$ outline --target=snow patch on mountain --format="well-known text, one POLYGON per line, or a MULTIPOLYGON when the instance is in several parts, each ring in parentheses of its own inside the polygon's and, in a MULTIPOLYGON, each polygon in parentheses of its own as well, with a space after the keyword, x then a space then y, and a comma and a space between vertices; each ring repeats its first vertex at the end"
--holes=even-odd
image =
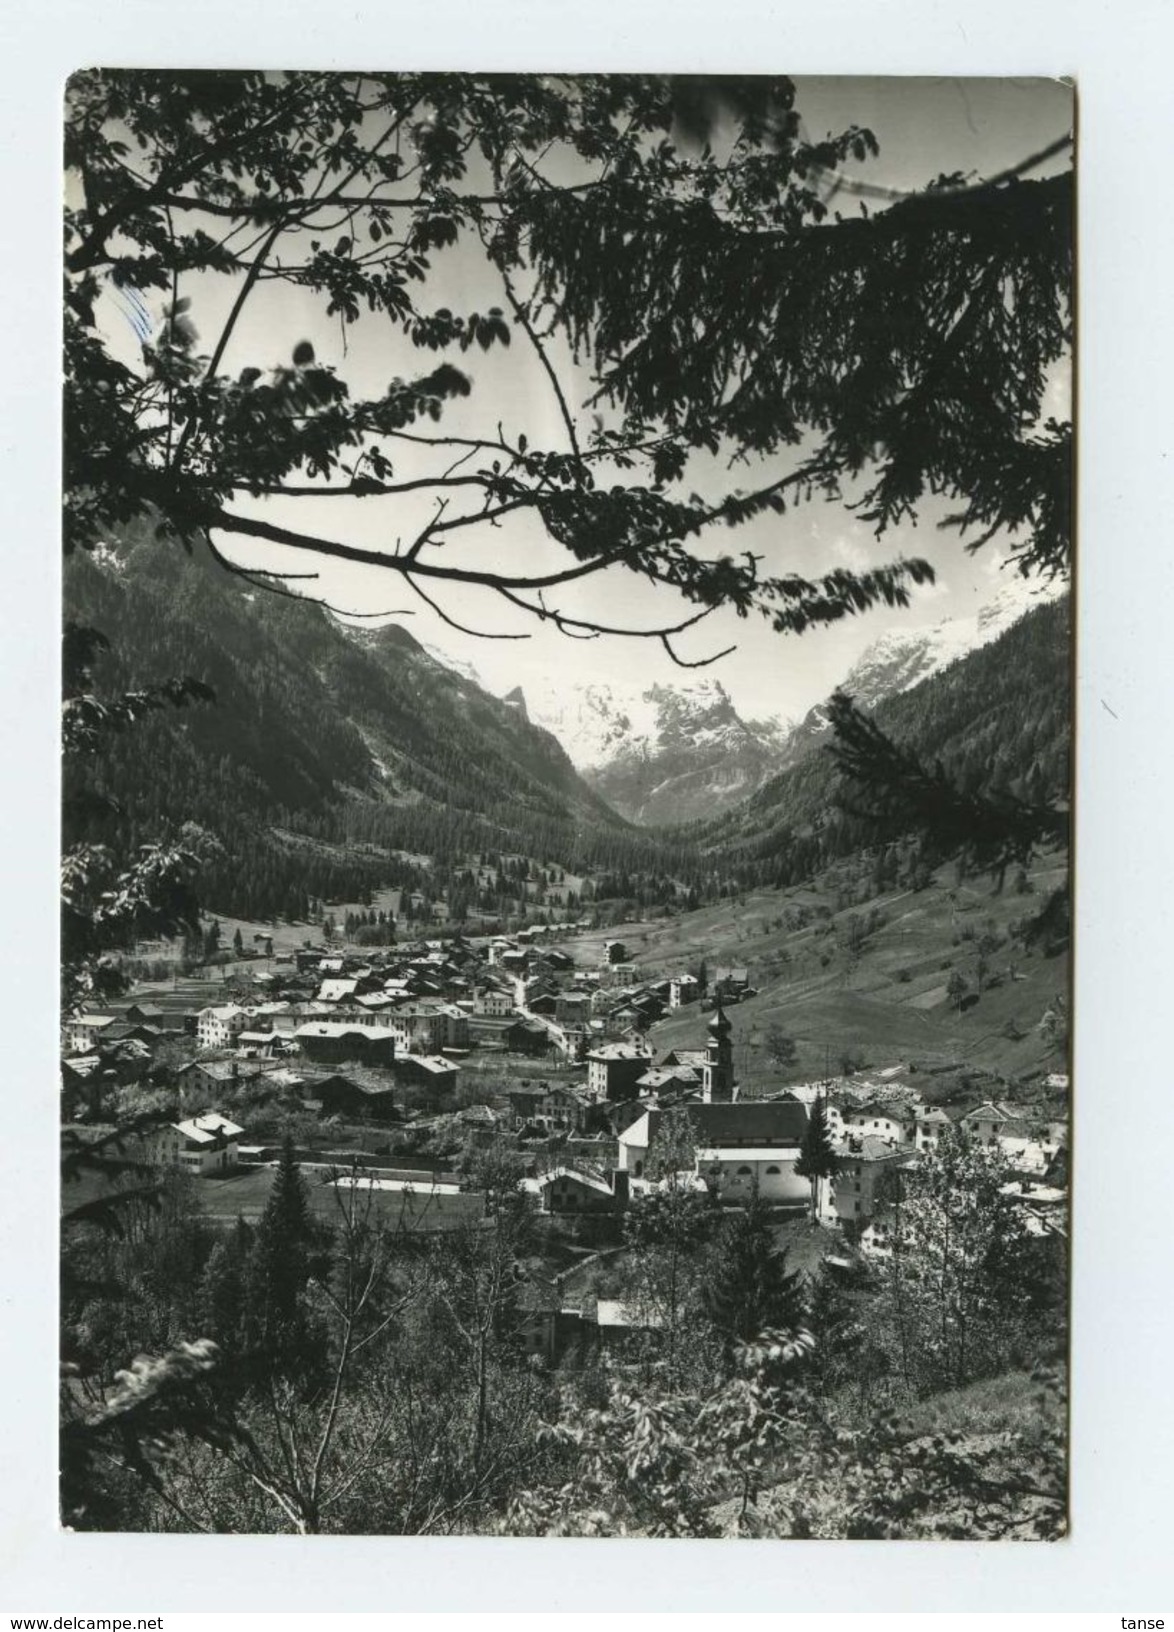
MULTIPOLYGON (((909 690, 979 648, 994 641, 1036 605, 1057 599, 1069 590, 1066 579, 1044 583, 1015 576, 1003 584, 996 595, 971 615, 948 618, 925 630, 891 629, 868 647, 838 687, 852 697, 860 709, 873 710, 882 700, 909 690)), ((786 764, 793 763, 830 729, 826 703, 814 706, 793 733, 785 751, 786 764)))
POLYGON ((676 686, 654 685, 645 687, 598 681, 569 690, 552 681, 526 687, 525 702, 531 719, 555 734, 579 769, 596 771, 620 758, 630 762, 649 761, 667 749, 691 745, 700 752, 718 745, 741 746, 750 743, 778 747, 781 734, 779 722, 749 722, 741 719, 723 685, 715 679, 703 679, 676 686))

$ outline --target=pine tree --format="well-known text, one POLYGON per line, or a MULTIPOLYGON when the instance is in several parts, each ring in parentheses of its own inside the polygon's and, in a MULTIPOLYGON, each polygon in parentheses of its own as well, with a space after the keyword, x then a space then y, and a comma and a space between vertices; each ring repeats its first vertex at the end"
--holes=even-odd
POLYGON ((251 1306, 253 1230, 239 1218, 233 1232, 218 1242, 207 1260, 198 1290, 197 1306, 202 1331, 217 1344, 221 1352, 219 1376, 230 1391, 248 1384, 251 1351, 255 1346, 257 1334, 251 1306))
POLYGON ((287 1134, 275 1175, 273 1186, 258 1225, 249 1278, 250 1317, 261 1352, 271 1362, 295 1363, 305 1346, 306 1329, 301 1300, 309 1274, 309 1253, 313 1232, 308 1200, 291 1138, 287 1134))
POLYGON ((794 1165, 794 1173, 811 1181, 812 1222, 816 1220, 818 1214, 820 1181, 835 1173, 836 1158, 827 1126, 825 1103, 822 1097, 812 1105, 799 1156, 794 1165))
POLYGON ((722 1225, 701 1290, 703 1306, 710 1321, 729 1343, 749 1341, 767 1330, 794 1330, 804 1323, 806 1298, 803 1275, 787 1270, 787 1251, 775 1247, 767 1210, 756 1188, 747 1206, 722 1225))

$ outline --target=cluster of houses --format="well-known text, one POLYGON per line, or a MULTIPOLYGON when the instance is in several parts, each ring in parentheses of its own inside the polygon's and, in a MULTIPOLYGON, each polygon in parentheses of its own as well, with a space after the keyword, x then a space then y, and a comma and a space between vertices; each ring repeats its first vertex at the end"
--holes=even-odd
MULTIPOLYGON (((473 1141, 507 1136, 531 1157, 528 1186, 546 1215, 582 1219, 622 1213, 634 1195, 666 1181, 656 1137, 672 1107, 685 1107, 693 1145, 684 1161, 689 1179, 729 1205, 757 1194, 774 1208, 811 1207, 813 1185, 795 1171, 813 1102, 821 1098, 835 1154, 835 1173, 816 1184, 815 1210, 822 1223, 847 1229, 867 1253, 888 1251, 890 1175, 934 1149, 947 1127, 959 1122, 976 1142, 1002 1151, 1014 1173, 1015 1194, 1039 1232, 1062 1227, 1066 1194, 1066 1129, 994 1101, 962 1109, 926 1105, 901 1066, 868 1078, 795 1086, 752 1101, 739 1098, 727 1005, 754 994, 745 968, 715 971, 712 1010, 698 976, 683 972, 640 982, 620 940, 607 941, 597 968, 584 969, 564 950, 526 933, 476 942, 459 937, 382 950, 301 949, 282 968, 255 975, 256 1000, 217 1002, 189 1012, 134 1002, 120 1014, 82 1014, 67 1021, 64 1039, 66 1104, 94 1111, 106 1089, 149 1074, 161 1041, 178 1042, 191 1056, 169 1067, 184 1111, 195 1106, 236 1108, 242 1087, 266 1088, 329 1121, 390 1123, 451 1111, 473 1141), (697 1005, 704 1042, 655 1057, 647 1032, 667 1011, 697 1005), (457 1106, 458 1075, 474 1053, 498 1054, 518 1067, 487 1082, 483 1102, 457 1106), (533 1080, 531 1060, 548 1059, 550 1080, 533 1080)), ((239 1161, 243 1127, 215 1108, 172 1123, 155 1141, 155 1157, 202 1176, 226 1173, 239 1161)))
MULTIPOLYGON (((392 1111, 392 1084, 424 1091, 438 1104, 455 1089, 460 1062, 471 1049, 567 1065, 614 1041, 647 1066, 643 1035, 669 1008, 700 1000, 698 978, 684 973, 648 984, 635 981, 622 941, 606 942, 598 969, 580 969, 568 952, 548 943, 545 926, 475 943, 459 935, 390 949, 343 950, 312 946, 279 956, 276 968, 251 972, 251 996, 190 1009, 139 1001, 119 1013, 84 1013, 71 1017, 64 1026, 63 1067, 67 1116, 74 1105, 95 1111, 105 1091, 150 1076, 162 1042, 191 1047, 192 1059, 177 1069, 180 1084, 215 1096, 260 1076, 294 1089, 291 1073, 324 1088, 324 1114, 392 1111)), ((603 1097, 618 1097, 614 1079, 603 1097)))
POLYGON ((792 1087, 764 1099, 740 1100, 734 1076, 729 1022, 720 1003, 708 1023, 706 1048, 694 1051, 676 1050, 658 1065, 632 1058, 618 1045, 610 1045, 587 1057, 600 1072, 597 1088, 623 1086, 608 1099, 615 1136, 610 1164, 565 1160, 529 1182, 543 1211, 584 1216, 624 1210, 633 1194, 668 1181, 655 1162, 657 1134, 670 1107, 685 1107, 692 1136, 687 1178, 729 1205, 757 1196, 775 1208, 805 1209, 813 1205, 821 1223, 847 1230, 865 1253, 883 1258, 890 1250, 892 1175, 935 1149, 947 1127, 961 1126, 975 1145, 999 1150, 1011 1174, 1006 1190, 1023 1208, 1028 1229, 1037 1235, 1065 1229, 1067 1192, 1067 1125, 1001 1102, 946 1107, 925 1104, 920 1093, 899 1078, 908 1074, 900 1065, 874 1076, 792 1087), (832 1175, 814 1182, 796 1172, 811 1108, 820 1099, 836 1163, 832 1175))
MULTIPOLYGON (((641 1037, 672 1003, 697 1001, 696 978, 685 974, 647 989, 633 980, 625 946, 609 940, 596 969, 580 969, 543 926, 480 942, 457 936, 386 949, 341 950, 321 945, 279 955, 270 969, 250 971, 249 995, 188 1007, 168 1000, 138 1000, 115 1012, 86 1012, 69 1017, 63 1028, 63 1106, 65 1117, 100 1117, 114 1090, 136 1082, 176 1085, 181 1106, 233 1106, 245 1088, 270 1091, 330 1118, 380 1122, 400 1121, 408 1108, 453 1106, 461 1065, 473 1051, 523 1062, 545 1058, 564 1072, 613 1038, 643 1073, 650 1061, 641 1037)), ((487 1136, 511 1125, 533 1132, 586 1131, 593 1101, 621 1097, 627 1075, 606 1065, 604 1089, 575 1083, 536 1093, 525 1083, 507 1100, 464 1109, 462 1119, 487 1136)), ((191 1159, 208 1141, 189 1137, 178 1122, 158 1149, 195 1172, 221 1171, 235 1160, 228 1147, 217 1151, 215 1162, 191 1159)))

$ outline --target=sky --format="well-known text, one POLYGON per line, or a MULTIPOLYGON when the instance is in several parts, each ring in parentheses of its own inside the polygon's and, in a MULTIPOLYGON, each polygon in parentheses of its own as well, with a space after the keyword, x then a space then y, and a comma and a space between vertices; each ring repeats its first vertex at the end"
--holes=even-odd
MULTIPOLYGON (((816 500, 778 516, 759 517, 737 529, 714 528, 700 546, 711 553, 759 552, 762 572, 812 575, 839 564, 859 571, 904 556, 923 556, 936 568, 936 584, 913 590, 913 605, 902 610, 881 609, 797 636, 776 634, 765 619, 721 610, 674 643, 683 658, 697 660, 733 644, 736 650, 710 667, 685 672, 653 640, 571 639, 527 617, 481 589, 454 585, 442 602, 450 617, 477 629, 527 638, 478 639, 455 632, 397 578, 374 569, 327 561, 311 591, 341 610, 403 622, 420 641, 476 669, 486 687, 499 694, 554 676, 569 687, 597 681, 676 685, 701 677, 720 679, 744 717, 794 719, 828 695, 866 648, 895 623, 911 630, 972 613, 1001 588, 1006 552, 997 541, 972 557, 956 534, 937 527, 954 502, 925 502, 916 525, 892 529, 879 541, 840 504, 816 500)), ((816 138, 854 123, 870 126, 879 140, 880 158, 845 168, 845 180, 906 191, 946 171, 986 178, 1042 149, 1072 127, 1072 94, 1062 82, 1034 79, 800 78, 796 100, 808 137, 816 138)), ((380 395, 392 378, 421 373, 435 354, 418 351, 387 321, 365 316, 345 333, 309 294, 275 283, 257 292, 223 359, 226 370, 286 363, 299 340, 311 339, 319 362, 334 364, 355 394, 380 395)), ((525 339, 517 334, 511 348, 455 355, 455 362, 473 377, 472 395, 447 407, 439 432, 475 436, 500 419, 509 438, 523 431, 533 446, 564 449, 567 437, 550 387, 525 339)), ((430 516, 434 500, 414 495, 380 499, 238 500, 237 508, 301 530, 387 551, 410 541, 430 516)), ((566 587, 556 605, 567 614, 628 626, 676 621, 692 609, 671 594, 621 570, 566 587)), ((446 546, 445 562, 555 571, 567 562, 536 519, 523 513, 493 528, 468 529, 446 546)), ((466 310, 506 304, 477 245, 440 253, 428 294, 433 305, 466 310)), ((714 459, 690 469, 687 485, 709 495, 785 473, 789 463, 780 458, 728 471, 714 459)), ((303 554, 227 536, 217 541, 234 560, 278 570, 306 570, 303 554)), ((191 312, 206 348, 226 313, 235 289, 223 278, 197 290, 191 312)), ((1051 382, 1045 413, 1069 418, 1069 371, 1060 369, 1051 382)), ((399 481, 436 470, 432 457, 407 450, 394 457, 399 481)), ((564 354, 560 370, 588 385, 564 354)))

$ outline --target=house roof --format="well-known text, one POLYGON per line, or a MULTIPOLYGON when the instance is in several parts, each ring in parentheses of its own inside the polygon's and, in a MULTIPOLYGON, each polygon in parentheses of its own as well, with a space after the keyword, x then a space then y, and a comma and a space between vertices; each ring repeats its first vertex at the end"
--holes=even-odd
POLYGON ((988 1101, 965 1113, 961 1120, 965 1122, 985 1120, 996 1122, 1017 1122, 1022 1120, 1021 1114, 1011 1108, 988 1101))
POLYGON ((456 1068, 451 1061, 440 1057, 417 1055, 408 1055, 400 1057, 396 1064, 418 1067, 433 1075, 455 1072, 456 1068))
POLYGON ((637 1081, 636 1087, 647 1088, 658 1088, 670 1083, 676 1082, 695 1085, 701 1080, 693 1067, 683 1066, 670 1067, 660 1066, 647 1071, 637 1081))
POLYGON ((206 1112, 196 1117, 174 1123, 173 1127, 187 1138, 199 1144, 212 1143, 217 1137, 236 1138, 245 1130, 216 1112, 206 1112))
POLYGON ((265 1084, 272 1084, 282 1087, 302 1087, 306 1080, 301 1076, 285 1067, 278 1068, 264 1075, 265 1084))
POLYGON ((392 1083, 358 1079, 342 1074, 336 1074, 319 1080, 309 1085, 311 1097, 320 1097, 324 1089, 330 1091, 353 1090, 369 1097, 390 1096, 395 1092, 392 1083))
POLYGON ((911 1160, 914 1154, 909 1148, 896 1147, 875 1135, 866 1135, 859 1139, 859 1149, 845 1142, 839 1143, 835 1148, 836 1157, 847 1163, 885 1161, 896 1158, 905 1161, 911 1160))
POLYGON ((297 1039, 310 1038, 326 1038, 359 1037, 370 1040, 394 1040, 395 1034, 389 1026, 367 1025, 344 1021, 336 1022, 313 1021, 305 1023, 296 1029, 294 1035, 297 1039))
POLYGON ((915 1118, 914 1111, 908 1106, 892 1102, 874 1100, 863 1103, 846 1103, 833 1100, 829 1104, 837 1110, 842 1118, 869 1119, 877 1120, 883 1118, 903 1124, 913 1122, 915 1118))
MULTIPOLYGON (((760 1101, 730 1104, 701 1103, 688 1107, 688 1113, 695 1129, 698 1145, 708 1148, 741 1147, 761 1148, 800 1145, 807 1123, 807 1113, 801 1102, 792 1101, 760 1101)), ((654 1109, 647 1112, 619 1136, 622 1142, 634 1145, 651 1144, 664 1112, 654 1109)))
POLYGON ((97 1070, 102 1063, 99 1055, 76 1055, 63 1060, 62 1065, 74 1074, 81 1077, 87 1077, 97 1070))
POLYGON ((560 1166, 539 1177, 538 1184, 542 1188, 558 1179, 570 1179, 598 1193, 610 1196, 614 1193, 607 1183, 595 1177, 570 1166, 560 1166))
POLYGON ((588 1061, 604 1062, 646 1060, 650 1057, 638 1045, 627 1043, 616 1042, 599 1045, 587 1054, 588 1061))
POLYGON ((338 978, 323 981, 318 992, 319 1001, 335 1002, 354 994, 357 984, 357 980, 353 978, 338 978))
POLYGON ((214 1082, 228 1083, 247 1079, 261 1074, 258 1065, 247 1062, 213 1060, 192 1062, 192 1066, 179 1068, 182 1072, 192 1068, 214 1082))

